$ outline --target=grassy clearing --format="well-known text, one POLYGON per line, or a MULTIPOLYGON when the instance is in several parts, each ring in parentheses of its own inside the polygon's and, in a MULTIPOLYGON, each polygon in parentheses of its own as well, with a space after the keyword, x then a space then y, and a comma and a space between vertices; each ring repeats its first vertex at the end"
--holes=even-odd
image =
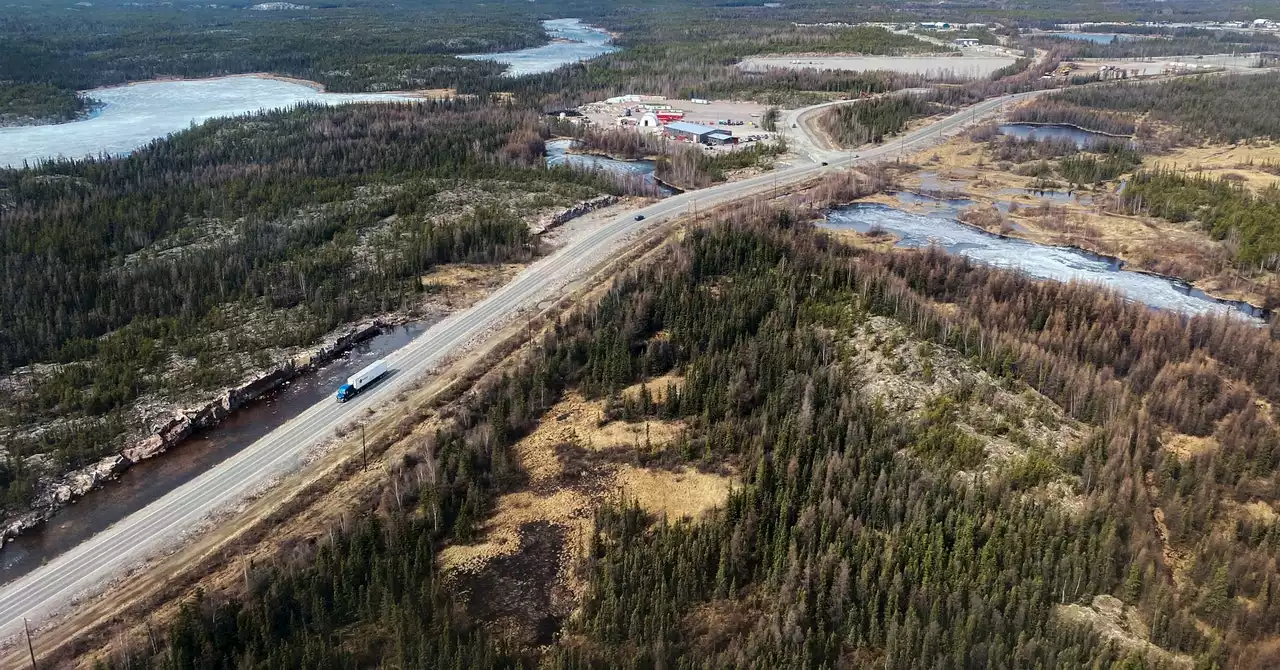
MULTIPOLYGON (((586 588, 578 570, 590 540, 592 512, 602 503, 622 499, 636 502, 648 513, 672 519, 695 518, 724 503, 733 485, 733 476, 679 466, 667 469, 638 465, 637 453, 658 450, 675 444, 687 428, 682 421, 649 420, 632 423, 606 419, 606 400, 588 400, 573 390, 547 412, 536 429, 513 446, 513 454, 526 478, 522 486, 499 497, 493 513, 484 523, 477 542, 450 545, 442 551, 438 560, 467 600, 471 614, 502 636, 524 643, 545 644, 545 631, 574 611, 586 588)), ((619 397, 636 401, 643 393, 659 403, 670 389, 682 387, 683 377, 669 374, 621 390, 619 397)))

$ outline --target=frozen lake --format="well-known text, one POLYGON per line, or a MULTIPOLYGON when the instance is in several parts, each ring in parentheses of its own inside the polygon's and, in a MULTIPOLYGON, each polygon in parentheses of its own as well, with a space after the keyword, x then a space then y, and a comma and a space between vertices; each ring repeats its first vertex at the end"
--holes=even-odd
POLYGON ((324 93, 308 85, 261 76, 248 75, 196 80, 144 82, 123 86, 90 90, 84 93, 104 104, 90 118, 62 124, 0 128, 0 166, 20 167, 24 162, 33 163, 43 159, 126 154, 152 141, 209 119, 293 106, 302 103, 338 104, 353 102, 377 102, 414 100, 405 94, 348 94, 324 93))
POLYGON ((518 76, 548 72, 567 64, 574 63, 617 51, 617 47, 610 44, 611 36, 603 30, 584 24, 578 18, 546 20, 541 24, 554 41, 545 45, 508 52, 461 55, 461 58, 490 61, 508 64, 507 76, 518 76))
POLYGON ((1194 288, 1162 277, 1124 270, 1118 260, 1070 248, 1041 245, 1022 240, 997 236, 965 225, 945 214, 917 214, 878 204, 859 203, 832 211, 823 226, 835 229, 846 228, 865 233, 875 226, 899 237, 898 247, 921 248, 934 244, 949 252, 963 255, 977 262, 1019 271, 1037 279, 1094 283, 1155 308, 1172 310, 1188 314, 1229 313, 1257 323, 1254 308, 1243 304, 1217 300, 1194 288))

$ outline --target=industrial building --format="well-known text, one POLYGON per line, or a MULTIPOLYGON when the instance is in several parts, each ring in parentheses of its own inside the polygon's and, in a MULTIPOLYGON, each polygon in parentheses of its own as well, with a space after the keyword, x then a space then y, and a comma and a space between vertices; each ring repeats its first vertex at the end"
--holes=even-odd
POLYGON ((679 121, 684 118, 684 111, 667 109, 669 110, 652 111, 644 113, 640 118, 639 127, 650 128, 659 128, 668 123, 679 121))
POLYGON ((707 145, 719 145, 735 143, 735 139, 730 131, 712 127, 680 121, 665 124, 664 130, 667 137, 707 145))

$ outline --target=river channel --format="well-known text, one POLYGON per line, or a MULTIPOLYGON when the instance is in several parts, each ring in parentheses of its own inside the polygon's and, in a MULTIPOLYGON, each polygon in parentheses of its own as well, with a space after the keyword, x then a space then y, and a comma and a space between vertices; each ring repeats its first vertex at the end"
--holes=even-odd
POLYGON ((346 377, 406 344, 425 330, 431 324, 423 322, 388 329, 317 371, 300 377, 278 390, 233 413, 217 427, 196 434, 161 456, 138 463, 112 482, 62 509, 45 524, 15 538, 0 548, 0 583, 6 583, 18 578, 226 460, 317 402, 330 399, 346 377))
POLYGON ((571 151, 575 142, 571 139, 557 139, 546 142, 546 163, 549 168, 563 165, 584 171, 601 171, 624 177, 632 177, 655 189, 663 197, 674 194, 675 190, 657 180, 655 173, 656 166, 653 160, 621 160, 602 155, 575 153, 571 151))
POLYGON ((553 40, 548 44, 509 52, 470 54, 459 56, 468 59, 492 61, 509 65, 504 74, 511 77, 550 72, 564 65, 581 61, 617 51, 618 47, 611 45, 612 36, 606 31, 584 24, 579 18, 566 18, 543 21, 543 28, 553 40))
POLYGON ((959 222, 944 201, 937 209, 919 214, 876 203, 858 203, 833 210, 822 225, 832 229, 850 229, 865 233, 877 228, 899 237, 897 247, 920 248, 935 245, 950 253, 959 254, 981 263, 1018 271, 1038 279, 1092 283, 1119 292, 1127 298, 1160 309, 1174 310, 1188 315, 1207 314, 1229 314, 1261 324, 1262 311, 1247 304, 1218 300, 1182 282, 1154 275, 1126 270, 1120 260, 1068 247, 1049 246, 988 233, 959 222))

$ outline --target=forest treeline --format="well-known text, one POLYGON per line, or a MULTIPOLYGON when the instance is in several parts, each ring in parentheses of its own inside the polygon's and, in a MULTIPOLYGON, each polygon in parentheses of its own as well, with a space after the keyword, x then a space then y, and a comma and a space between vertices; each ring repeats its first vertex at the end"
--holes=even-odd
POLYGON ((970 131, 969 138, 986 144, 985 149, 992 160, 1002 163, 1012 163, 1011 170, 1019 175, 1035 177, 1038 185, 1046 189, 1058 187, 1053 180, 1058 179, 1072 186, 1098 185, 1115 179, 1136 169, 1142 162, 1142 153, 1127 139, 1098 139, 1081 146, 1074 140, 1066 138, 1053 139, 1023 138, 1002 134, 997 124, 987 124, 970 131))
POLYGON ((82 116, 93 107, 95 101, 49 84, 20 84, 0 82, 0 127, 41 123, 56 123, 70 121, 82 116))
POLYGON ((820 127, 841 146, 851 148, 870 143, 882 143, 887 136, 896 135, 912 120, 941 112, 944 108, 923 96, 911 95, 895 95, 834 106, 819 118, 820 127))
POLYGON ((1008 118, 1011 122, 1020 123, 1056 124, 1070 125, 1096 132, 1120 136, 1132 136, 1136 131, 1136 123, 1132 117, 1125 115, 1092 109, 1088 107, 1052 100, 1017 107, 1008 114, 1008 118))
POLYGON ((913 120, 939 114, 952 112, 961 107, 979 102, 989 95, 998 95, 997 88, 1008 85, 1016 89, 1026 73, 1021 70, 999 80, 972 82, 966 85, 930 88, 926 92, 883 96, 831 107, 818 118, 821 128, 840 145, 849 148, 868 143, 881 143, 888 137, 898 134, 913 120))
POLYGON ((378 508, 249 573, 247 593, 199 596, 186 605, 166 634, 117 653, 109 667, 512 667, 990 667, 1163 667, 1178 655, 1199 667, 1267 668, 1280 661, 1268 640, 1280 633, 1280 527, 1275 518, 1241 512, 1244 504, 1280 502, 1280 440, 1271 403, 1280 401, 1280 329, 1154 311, 1092 287, 1036 281, 936 251, 876 253, 855 250, 824 236, 795 211, 745 205, 685 237, 663 261, 621 278, 594 309, 564 318, 511 372, 467 397, 453 421, 390 471, 378 508), (743 478, 723 508, 704 520, 675 522, 651 517, 626 500, 598 509, 583 570, 589 583, 579 615, 564 623, 558 643, 541 650, 514 649, 469 620, 436 567, 434 552, 446 541, 469 541, 495 494, 520 477, 506 452, 571 385, 591 397, 610 399, 621 388, 668 372, 684 377, 685 385, 637 408, 646 417, 682 420, 687 433, 661 457, 696 466, 735 462, 743 478), (961 352, 1016 392, 1034 388, 1091 428, 1079 443, 1059 445, 1036 478, 987 458, 981 477, 962 477, 949 453, 968 438, 956 424, 892 416, 842 369, 850 359, 848 338, 873 315, 895 318, 918 337, 961 352), (1103 640, 1098 632, 1062 617, 1060 606, 1089 602, 1096 594, 1113 594, 1141 623, 1160 654, 1103 640), (1185 456, 1162 446, 1169 432, 1203 437, 1216 447, 1185 456))
POLYGON ((681 189, 701 188, 727 180, 727 172, 749 168, 772 169, 773 158, 787 152, 787 145, 784 138, 779 137, 768 142, 757 142, 746 146, 708 151, 702 146, 667 139, 661 135, 622 130, 602 130, 579 126, 573 129, 580 149, 590 152, 598 152, 624 159, 656 159, 655 175, 664 182, 681 189))
POLYGON ((1280 39, 1273 34, 1232 30, 1215 30, 1186 27, 1156 29, 1159 34, 1139 33, 1143 27, 1106 26, 1105 32, 1125 33, 1127 37, 1104 42, 1098 42, 1041 35, 1023 35, 1019 42, 1031 47, 1047 49, 1067 48, 1074 58, 1164 58, 1200 54, 1228 54, 1266 52, 1280 50, 1280 39))
POLYGON ((1174 222, 1196 221, 1214 239, 1226 241, 1225 246, 1232 259, 1242 265, 1275 271, 1280 269, 1280 188, 1274 185, 1256 192, 1242 184, 1227 179, 1191 174, 1174 170, 1147 170, 1134 175, 1120 195, 1117 205, 1124 213, 1156 216, 1174 222))
POLYGON ((523 109, 425 104, 304 108, 209 122, 158 141, 124 158, 51 162, 28 169, 0 170, 0 188, 9 203, 0 213, 0 260, 7 278, 0 290, 0 372, 40 361, 61 364, 35 378, 35 387, 12 396, 2 416, 8 426, 64 419, 33 437, 6 440, 5 507, 26 501, 22 493, 35 475, 22 460, 32 453, 51 453, 61 467, 75 467, 118 447, 109 436, 125 426, 113 417, 143 394, 191 393, 237 380, 247 368, 264 365, 260 352, 310 344, 338 325, 372 314, 414 308, 427 290, 418 278, 439 264, 521 262, 537 252, 525 218, 540 208, 562 207, 615 188, 601 176, 543 167, 543 126, 538 114, 523 109), (453 204, 465 196, 468 208, 453 204), (174 360, 192 362, 174 369, 174 360))
MULTIPOLYGON (((1155 83, 1123 83, 1075 88, 1052 94, 1044 103, 1020 109, 1018 113, 1036 114, 1039 109, 1063 109, 1064 119, 1081 106, 1100 114, 1111 112, 1145 115, 1147 120, 1175 126, 1182 131, 1181 140, 1188 143, 1198 143, 1206 139, 1219 142, 1236 142, 1259 138, 1280 139, 1280 108, 1273 103, 1280 94, 1280 73, 1188 76, 1155 83)), ((1093 122, 1106 126, 1107 121, 1093 121, 1087 116, 1080 116, 1085 127, 1110 132, 1107 128, 1086 125, 1093 122)))
POLYGON ((583 63, 515 81, 487 81, 480 86, 512 89, 518 96, 554 108, 563 108, 607 96, 640 92, 678 98, 747 99, 780 104, 822 99, 824 93, 877 92, 922 84, 923 77, 887 72, 862 72, 798 69, 772 69, 762 72, 747 72, 737 65, 746 56, 774 53, 823 52, 891 54, 939 50, 935 45, 877 27, 808 27, 775 20, 764 20, 743 9, 719 8, 714 16, 704 10, 684 8, 665 13, 654 11, 601 18, 602 24, 621 33, 617 43, 623 50, 583 63))
POLYGON ((807 27, 740 9, 673 3, 626 12, 597 2, 577 3, 549 16, 525 3, 503 2, 460 6, 440 0, 414 0, 408 3, 367 2, 276 12, 251 11, 243 7, 194 7, 149 10, 105 4, 73 8, 39 5, 21 8, 0 25, 0 82, 53 85, 63 96, 82 89, 161 77, 202 77, 252 72, 270 72, 319 82, 331 91, 383 91, 447 87, 474 94, 511 90, 536 103, 562 107, 618 92, 641 91, 675 97, 792 96, 798 92, 843 91, 882 85, 886 76, 828 72, 745 74, 734 65, 745 55, 807 51, 889 54, 939 50, 934 44, 873 27, 807 27), (504 64, 455 58, 458 54, 515 50, 544 43, 548 38, 536 19, 583 15, 621 32, 622 52, 579 66, 517 82, 503 75, 504 64))
POLYGON ((10 8, 0 26, 0 82, 52 85, 66 92, 161 77, 201 77, 256 72, 269 72, 317 81, 334 91, 402 90, 456 86, 460 80, 500 74, 505 65, 457 59, 452 54, 518 49, 543 43, 547 36, 533 16, 510 3, 461 5, 443 0, 413 0, 407 3, 362 2, 352 5, 330 5, 291 11, 252 11, 246 6, 196 6, 140 8, 104 2, 86 6, 68 6, 55 2, 10 8))

